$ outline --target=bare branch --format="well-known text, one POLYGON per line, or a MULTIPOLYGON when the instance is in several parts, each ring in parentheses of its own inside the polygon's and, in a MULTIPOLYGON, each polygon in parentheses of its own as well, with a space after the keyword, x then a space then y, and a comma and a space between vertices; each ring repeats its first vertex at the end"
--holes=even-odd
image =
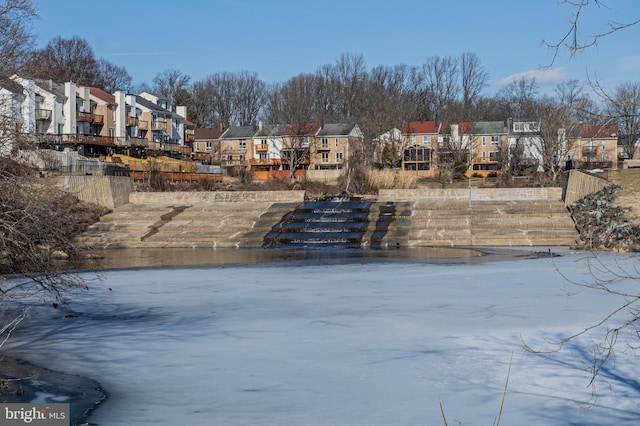
MULTIPOLYGON (((633 20, 620 23, 611 21, 607 23, 607 30, 599 32, 590 36, 583 40, 579 37, 579 31, 582 25, 581 16, 586 7, 590 5, 590 0, 581 0, 577 1, 567 0, 559 1, 560 4, 568 5, 573 9, 568 29, 557 43, 550 43, 543 40, 543 44, 552 50, 553 54, 551 62, 548 66, 552 66, 555 62, 561 49, 565 48, 570 52, 570 57, 574 57, 579 52, 597 45, 600 40, 617 32, 634 26, 640 23, 640 19, 633 20)), ((592 4, 599 7, 607 7, 601 0, 593 0, 592 4)))

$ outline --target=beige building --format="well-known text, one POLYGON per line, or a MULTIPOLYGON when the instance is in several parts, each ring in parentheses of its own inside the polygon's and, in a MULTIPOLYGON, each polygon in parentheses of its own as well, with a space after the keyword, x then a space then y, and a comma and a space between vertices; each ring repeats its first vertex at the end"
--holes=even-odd
POLYGON ((503 121, 483 121, 479 122, 474 122, 471 131, 471 157, 470 166, 467 175, 472 176, 476 175, 485 177, 491 174, 496 174, 500 173, 503 166, 503 155, 508 151, 509 137, 509 130, 503 121))
POLYGON ((310 159, 313 170, 333 170, 342 169, 348 160, 351 152, 355 149, 359 149, 364 137, 360 129, 357 124, 324 124, 317 132, 313 138, 314 140, 310 147, 311 154, 310 159))
POLYGON ((587 169, 602 168, 617 168, 618 152, 618 130, 617 126, 589 125, 582 125, 578 137, 569 137, 570 146, 567 153, 567 160, 572 160, 574 168, 583 168, 587 169))

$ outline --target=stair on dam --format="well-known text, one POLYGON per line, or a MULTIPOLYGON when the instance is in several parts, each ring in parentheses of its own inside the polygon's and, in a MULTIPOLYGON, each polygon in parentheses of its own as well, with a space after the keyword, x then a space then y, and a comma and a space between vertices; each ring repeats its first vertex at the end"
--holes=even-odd
MULTIPOLYGON (((372 201, 369 210, 368 226, 362 237, 362 246, 369 248, 445 246, 511 246, 515 247, 534 246, 573 246, 579 237, 569 213, 560 200, 511 200, 507 201, 485 200, 464 201, 452 199, 417 198, 403 201, 372 201)), ((191 200, 177 199, 151 203, 132 203, 123 205, 103 217, 77 239, 80 244, 97 248, 156 248, 160 247, 249 248, 262 247, 266 236, 289 213, 301 206, 300 202, 290 201, 276 202, 255 200, 246 202, 195 202, 191 200)))
POLYGON ((128 204, 116 208, 113 212, 102 217, 100 221, 92 225, 77 239, 80 244, 97 248, 116 248, 201 247, 212 248, 257 247, 261 246, 263 237, 278 220, 298 203, 246 202, 218 202, 214 203, 196 203, 192 205, 182 205, 178 203, 162 203, 128 204))
POLYGON ((397 246, 568 246, 574 245, 578 235, 573 222, 562 201, 549 200, 467 201, 421 199, 410 202, 396 203, 395 219, 390 222, 387 232, 379 242, 382 247, 397 246))

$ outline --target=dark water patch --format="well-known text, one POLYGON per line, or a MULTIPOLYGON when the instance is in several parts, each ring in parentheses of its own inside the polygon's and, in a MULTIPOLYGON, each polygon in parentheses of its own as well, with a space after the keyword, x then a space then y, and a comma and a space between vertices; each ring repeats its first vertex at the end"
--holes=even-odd
POLYGON ((318 245, 313 247, 293 248, 283 246, 271 249, 251 248, 242 249, 184 248, 123 248, 102 250, 98 259, 89 260, 82 264, 75 265, 76 269, 89 270, 130 269, 165 267, 178 268, 182 267, 239 265, 264 267, 270 264, 278 265, 284 263, 294 266, 339 264, 356 262, 363 263, 392 263, 396 262, 452 265, 488 263, 497 261, 531 259, 551 256, 548 252, 534 251, 524 248, 471 248, 449 247, 425 247, 382 249, 345 248, 328 245, 318 245))

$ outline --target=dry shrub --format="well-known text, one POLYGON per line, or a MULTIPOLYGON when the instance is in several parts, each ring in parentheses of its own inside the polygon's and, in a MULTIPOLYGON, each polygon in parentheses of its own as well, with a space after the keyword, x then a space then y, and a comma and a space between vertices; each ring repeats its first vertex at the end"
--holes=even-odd
POLYGON ((412 189, 416 187, 416 177, 410 174, 403 173, 398 170, 384 169, 380 170, 374 169, 369 169, 365 174, 366 187, 372 192, 375 192, 381 189, 412 189))

